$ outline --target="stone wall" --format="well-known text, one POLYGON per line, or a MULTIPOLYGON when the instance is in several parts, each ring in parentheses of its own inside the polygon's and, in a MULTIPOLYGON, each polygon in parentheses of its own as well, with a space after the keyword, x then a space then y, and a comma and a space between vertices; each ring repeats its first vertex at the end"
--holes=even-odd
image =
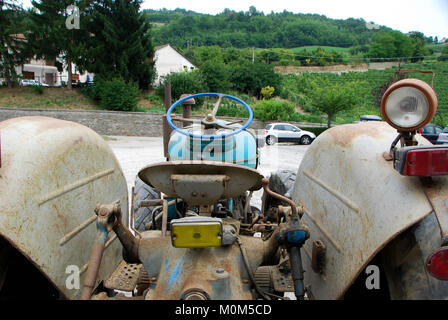
MULTIPOLYGON (((26 116, 40 116, 51 117, 79 123, 84 125, 92 129, 101 135, 120 136, 140 136, 155 137, 162 136, 163 132, 163 114, 157 114, 138 112, 125 112, 94 110, 73 110, 29 109, 7 108, 0 108, 0 121, 6 120, 12 118, 26 116)), ((264 121, 254 120, 249 128, 257 130, 262 129, 266 126, 264 121)), ((316 125, 290 122, 300 127, 315 126, 320 126, 320 124, 316 125)), ((227 118, 219 117, 222 119, 227 119, 231 121, 239 120, 236 118, 227 118)), ((240 120, 246 121, 245 118, 240 120)))

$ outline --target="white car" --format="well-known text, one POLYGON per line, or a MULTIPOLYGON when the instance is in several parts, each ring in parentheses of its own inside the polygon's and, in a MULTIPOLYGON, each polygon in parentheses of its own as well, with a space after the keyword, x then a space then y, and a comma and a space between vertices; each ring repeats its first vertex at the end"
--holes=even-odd
POLYGON ((316 137, 314 133, 308 131, 302 130, 295 126, 288 123, 276 123, 272 124, 269 124, 265 127, 266 145, 272 145, 278 142, 299 142, 300 144, 307 145, 311 144, 316 137))
POLYGON ((42 83, 37 80, 25 79, 24 79, 20 81, 20 85, 23 86, 36 86, 49 87, 49 85, 42 83))

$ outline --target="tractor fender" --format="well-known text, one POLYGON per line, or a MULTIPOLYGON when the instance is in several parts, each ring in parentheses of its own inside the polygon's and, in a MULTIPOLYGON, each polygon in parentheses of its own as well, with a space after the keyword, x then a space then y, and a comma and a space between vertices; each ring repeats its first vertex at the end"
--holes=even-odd
MULTIPOLYGON (((388 152, 393 141, 399 133, 385 122, 367 122, 338 126, 328 129, 313 142, 307 151, 300 165, 291 195, 294 202, 304 207, 303 222, 309 226, 311 237, 304 246, 303 259, 305 274, 305 285, 309 287, 315 299, 340 299, 351 285, 372 259, 382 248, 399 234, 431 213, 433 209, 424 192, 419 178, 402 176, 394 169, 392 161, 387 161, 383 156, 383 152, 388 152), (323 270, 316 272, 312 268, 313 242, 319 239, 326 248, 323 270)), ((418 145, 431 145, 426 139, 417 134, 418 145)))
MULTIPOLYGON (((128 194, 126 181, 117 159, 104 139, 92 130, 77 123, 45 117, 19 117, 0 122, 1 147, 0 188, 0 236, 4 238, 38 268, 53 285, 68 299, 79 299, 83 280, 97 231, 94 209, 97 203, 107 204, 120 200, 123 216, 123 221, 127 223, 128 194), (80 276, 80 288, 68 278, 78 269, 80 276)), ((106 279, 110 275, 122 259, 122 249, 118 239, 110 233, 99 274, 99 279, 106 279)))

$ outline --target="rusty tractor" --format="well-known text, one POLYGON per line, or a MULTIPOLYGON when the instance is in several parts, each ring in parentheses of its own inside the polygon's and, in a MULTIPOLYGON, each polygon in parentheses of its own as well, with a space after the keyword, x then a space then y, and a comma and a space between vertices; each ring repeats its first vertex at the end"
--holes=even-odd
POLYGON ((166 121, 174 130, 169 139, 166 162, 147 165, 139 171, 132 199, 128 199, 127 185, 118 162, 105 141, 98 134, 79 124, 50 118, 36 117, 15 118, 0 123, 1 140, 0 179, 0 298, 20 297, 20 279, 27 275, 25 282, 33 281, 44 297, 68 299, 128 299, 169 300, 328 299, 349 298, 364 270, 372 266, 381 269, 382 285, 390 298, 439 298, 448 296, 447 247, 448 218, 447 201, 448 148, 430 144, 415 132, 432 119, 437 107, 437 98, 432 88, 421 80, 405 79, 394 83, 384 95, 382 111, 386 122, 370 122, 337 126, 320 135, 309 148, 297 173, 277 172, 267 179, 258 172, 259 150, 258 140, 248 128, 253 118, 252 110, 243 100, 225 94, 205 93, 183 97, 168 109, 166 121), (205 97, 217 99, 212 112, 200 120, 172 115, 174 108, 188 101, 205 97), (250 116, 245 124, 217 119, 216 115, 223 99, 243 105, 250 116), (262 208, 258 209, 250 204, 253 191, 264 189, 262 208))

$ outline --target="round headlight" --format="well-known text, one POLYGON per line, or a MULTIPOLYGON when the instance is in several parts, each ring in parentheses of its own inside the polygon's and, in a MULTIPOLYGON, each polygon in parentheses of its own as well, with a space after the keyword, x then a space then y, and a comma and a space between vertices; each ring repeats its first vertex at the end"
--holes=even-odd
POLYGON ((381 106, 383 115, 385 119, 390 125, 399 130, 408 131, 412 131, 417 130, 431 121, 437 109, 437 97, 434 91, 426 82, 416 79, 404 79, 393 84, 386 92, 383 97, 381 106))

